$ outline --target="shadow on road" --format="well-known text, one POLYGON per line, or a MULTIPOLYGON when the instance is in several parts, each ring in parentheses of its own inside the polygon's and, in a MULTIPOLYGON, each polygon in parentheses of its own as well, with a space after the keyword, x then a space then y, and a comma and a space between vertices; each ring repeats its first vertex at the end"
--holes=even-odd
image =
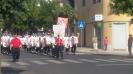
POLYGON ((27 71, 22 69, 17 68, 7 67, 2 67, 1 69, 1 73, 0 74, 19 74, 25 71, 27 71))

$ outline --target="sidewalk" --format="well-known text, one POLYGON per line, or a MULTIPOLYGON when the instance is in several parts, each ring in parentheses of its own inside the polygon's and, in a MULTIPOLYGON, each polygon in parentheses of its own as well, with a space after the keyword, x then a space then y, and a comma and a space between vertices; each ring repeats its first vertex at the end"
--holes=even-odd
POLYGON ((96 50, 92 48, 82 47, 83 48, 79 47, 77 48, 77 52, 88 54, 97 54, 110 55, 114 55, 127 56, 129 55, 128 51, 118 50, 108 50, 106 51, 102 49, 98 49, 96 50))

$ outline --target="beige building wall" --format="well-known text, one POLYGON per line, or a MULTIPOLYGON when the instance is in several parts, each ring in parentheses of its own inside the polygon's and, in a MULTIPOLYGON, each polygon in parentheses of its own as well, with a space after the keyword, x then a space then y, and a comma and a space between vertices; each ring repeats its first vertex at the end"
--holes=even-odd
POLYGON ((129 34, 133 35, 133 24, 130 24, 129 27, 129 34))
POLYGON ((126 30, 127 34, 127 38, 129 33, 130 34, 132 31, 130 33, 129 29, 130 30, 129 26, 130 22, 130 19, 133 18, 129 16, 125 14, 126 15, 119 14, 121 15, 117 15, 112 13, 109 5, 110 1, 111 0, 103 0, 103 13, 104 19, 103 20, 104 24, 103 31, 103 36, 108 36, 109 38, 109 48, 112 48, 112 23, 116 22, 119 23, 128 23, 126 24, 127 32, 126 30))
MULTIPOLYGON (((84 19, 86 21, 85 36, 84 38, 86 39, 84 41, 86 42, 84 42, 86 46, 91 47, 92 47, 92 40, 93 34, 94 32, 93 33, 94 29, 93 31, 92 17, 96 14, 102 14, 103 10, 102 12, 103 8, 102 7, 102 3, 100 4, 96 4, 98 5, 93 4, 93 0, 86 0, 86 5, 84 8, 82 5, 82 0, 75 0, 75 9, 76 9, 78 13, 78 16, 80 19, 84 19)), ((80 32, 79 29, 78 31, 80 32)))
POLYGON ((127 31, 126 30, 127 34, 132 34, 133 36, 133 25, 129 25, 130 23, 130 19, 133 18, 127 15, 117 15, 112 13, 109 5, 110 1, 111 0, 101 0, 101 3, 93 4, 93 0, 86 0, 86 5, 84 8, 82 5, 82 0, 75 0, 75 9, 76 9, 78 13, 78 17, 85 20, 86 22, 86 27, 84 33, 85 31, 84 39, 85 37, 85 42, 86 46, 92 47, 93 43, 92 42, 92 38, 94 34, 93 35, 94 31, 94 27, 92 21, 92 17, 96 14, 102 14, 103 16, 103 22, 102 20, 103 24, 102 33, 102 37, 101 37, 103 41, 103 37, 108 36, 109 38, 109 48, 112 48, 112 24, 115 23, 126 23, 127 31))

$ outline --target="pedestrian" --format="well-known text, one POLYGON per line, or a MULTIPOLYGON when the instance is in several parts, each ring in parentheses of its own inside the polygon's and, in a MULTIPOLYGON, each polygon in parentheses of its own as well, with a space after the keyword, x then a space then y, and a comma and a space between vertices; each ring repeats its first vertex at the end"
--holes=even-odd
POLYGON ((13 62, 15 62, 19 60, 20 55, 20 51, 21 45, 22 45, 20 40, 18 36, 16 35, 18 34, 15 34, 10 43, 10 47, 12 54, 13 62))
POLYGON ((108 37, 106 36, 103 41, 104 49, 105 50, 107 50, 108 46, 108 37))
POLYGON ((77 47, 78 41, 78 37, 76 36, 71 36, 71 50, 72 54, 74 54, 75 55, 77 47))
POLYGON ((60 35, 58 35, 55 40, 55 44, 56 48, 55 47, 56 52, 56 56, 57 58, 61 57, 62 60, 63 56, 63 48, 64 50, 63 45, 63 41, 60 37, 60 35))
POLYGON ((65 52, 68 56, 70 48, 70 43, 71 43, 70 41, 70 37, 66 36, 65 38, 64 36, 64 40, 63 43, 64 41, 64 46, 65 52))
POLYGON ((93 47, 96 51, 98 48, 98 40, 96 36, 94 36, 92 40, 93 42, 93 47))
POLYGON ((132 51, 130 50, 132 50, 132 46, 133 36, 131 35, 129 35, 128 42, 128 47, 129 55, 132 55, 132 51))

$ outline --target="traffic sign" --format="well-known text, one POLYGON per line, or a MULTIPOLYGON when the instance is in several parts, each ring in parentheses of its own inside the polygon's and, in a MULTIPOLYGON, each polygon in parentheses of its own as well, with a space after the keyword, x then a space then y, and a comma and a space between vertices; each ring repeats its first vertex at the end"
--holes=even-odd
POLYGON ((84 29, 85 25, 85 21, 81 20, 78 20, 77 23, 77 27, 80 29, 84 29))

